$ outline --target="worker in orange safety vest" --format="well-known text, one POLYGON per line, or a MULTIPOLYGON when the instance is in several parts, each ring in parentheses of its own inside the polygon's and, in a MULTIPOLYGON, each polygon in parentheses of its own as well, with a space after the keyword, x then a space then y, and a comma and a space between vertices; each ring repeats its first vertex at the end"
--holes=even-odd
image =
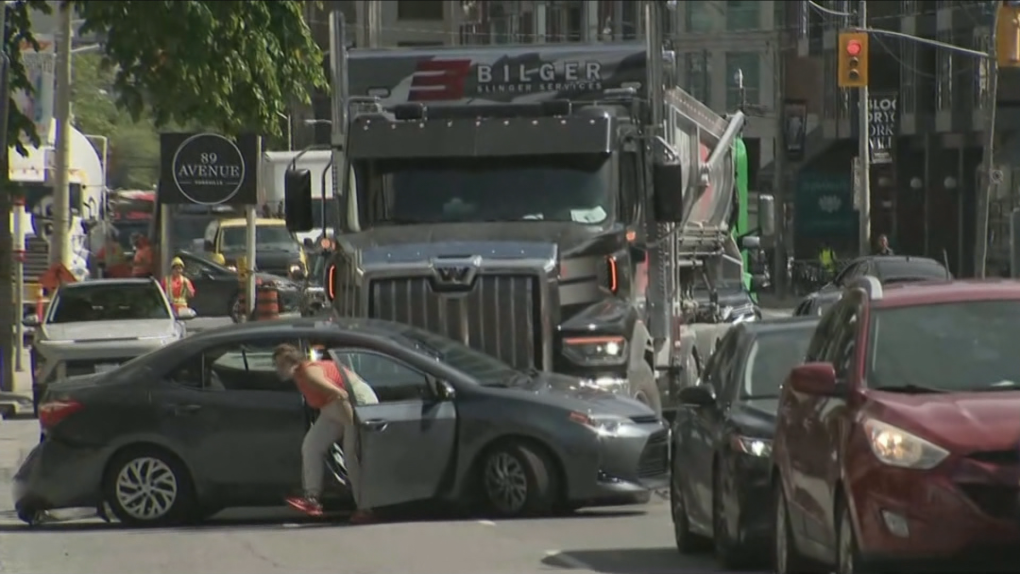
POLYGON ((150 277, 153 273, 153 251, 151 246, 147 237, 139 234, 135 236, 135 250, 132 267, 132 276, 137 277, 150 277))
POLYGON ((165 292, 170 301, 171 305, 176 313, 189 308, 188 299, 195 297, 195 289, 191 281, 183 275, 184 268, 184 264, 181 258, 175 257, 171 263, 171 275, 163 279, 162 285, 165 292))

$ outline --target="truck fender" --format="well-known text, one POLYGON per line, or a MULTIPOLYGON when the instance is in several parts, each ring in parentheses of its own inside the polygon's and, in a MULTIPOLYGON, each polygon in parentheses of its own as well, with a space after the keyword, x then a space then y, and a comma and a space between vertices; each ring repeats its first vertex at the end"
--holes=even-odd
POLYGON ((629 342, 630 355, 627 370, 627 375, 631 390, 631 394, 652 408, 659 416, 662 412, 662 401, 660 392, 658 387, 653 363, 654 355, 652 340, 644 323, 638 319, 634 324, 629 342))

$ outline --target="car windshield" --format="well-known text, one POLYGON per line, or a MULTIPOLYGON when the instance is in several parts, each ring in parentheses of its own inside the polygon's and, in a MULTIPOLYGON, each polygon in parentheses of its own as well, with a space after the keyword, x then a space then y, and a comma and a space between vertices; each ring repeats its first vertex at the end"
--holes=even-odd
MULTIPOLYGON (((296 245, 296 241, 289 230, 283 225, 266 226, 261 225, 256 227, 256 244, 258 248, 288 248, 296 245)), ((222 246, 223 251, 232 251, 245 249, 247 228, 245 226, 223 228, 222 246)))
POLYGON ((1003 390, 1020 389, 1020 355, 1016 349, 1015 340, 1020 330, 1020 301, 1000 300, 996 301, 972 301, 880 309, 872 311, 868 374, 867 383, 871 388, 912 386, 947 391, 1003 390))
POLYGON ((446 337, 412 327, 406 327, 400 334, 418 345, 422 351, 435 357, 452 367, 475 379, 479 384, 487 386, 497 386, 505 383, 520 372, 503 362, 491 356, 473 349, 446 337))
POLYGON ((137 320, 152 319, 170 319, 170 312, 163 296, 156 283, 128 284, 103 284, 98 282, 93 285, 84 285, 61 290, 52 305, 48 323, 57 324, 79 322, 137 320))
POLYGON ((555 221, 600 224, 609 218, 612 204, 609 180, 610 162, 605 154, 545 157, 457 158, 387 161, 363 165, 357 171, 358 192, 362 199, 364 226, 442 223, 449 222, 555 221))
POLYGON ((793 328, 759 334, 752 345, 747 359, 741 396, 744 399, 778 397, 780 388, 790 371, 802 362, 814 330, 814 323, 793 328))

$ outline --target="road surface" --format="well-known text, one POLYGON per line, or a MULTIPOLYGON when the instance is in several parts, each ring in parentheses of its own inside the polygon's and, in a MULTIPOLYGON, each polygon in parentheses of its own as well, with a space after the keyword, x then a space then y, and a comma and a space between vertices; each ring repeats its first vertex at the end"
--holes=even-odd
POLYGON ((10 497, 10 474, 38 436, 35 420, 0 421, 0 574, 86 574, 215 572, 219 574, 301 573, 390 574, 516 574, 563 571, 632 574, 680 574, 718 571, 709 557, 681 558, 674 549, 668 504, 658 496, 648 505, 588 511, 566 518, 507 521, 465 520, 424 520, 353 526, 308 520, 286 509, 246 509, 226 512, 204 527, 131 531, 93 519, 70 521, 29 529, 15 518, 10 497))

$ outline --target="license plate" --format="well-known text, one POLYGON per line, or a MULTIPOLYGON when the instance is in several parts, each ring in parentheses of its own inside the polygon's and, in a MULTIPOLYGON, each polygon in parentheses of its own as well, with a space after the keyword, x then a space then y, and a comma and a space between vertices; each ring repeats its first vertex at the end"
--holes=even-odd
POLYGON ((95 373, 101 373, 108 372, 117 369, 120 365, 117 363, 100 363, 95 365, 95 373))

